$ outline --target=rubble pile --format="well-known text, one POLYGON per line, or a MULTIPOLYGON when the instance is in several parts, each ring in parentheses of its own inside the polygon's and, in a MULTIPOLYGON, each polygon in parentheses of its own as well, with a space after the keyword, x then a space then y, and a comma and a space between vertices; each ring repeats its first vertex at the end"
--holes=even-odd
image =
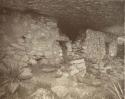
POLYGON ((41 88, 37 89, 31 96, 31 99, 55 99, 55 98, 54 94, 50 91, 46 89, 41 88))
POLYGON ((86 84, 79 82, 79 80, 83 80, 84 79, 87 72, 86 69, 87 68, 85 63, 84 59, 76 59, 78 60, 74 60, 70 61, 70 62, 67 68, 64 68, 67 70, 63 70, 65 69, 63 68, 58 71, 58 75, 62 75, 59 77, 55 79, 51 86, 51 88, 52 92, 56 94, 59 98, 68 99, 77 99, 75 98, 82 99, 87 97, 91 97, 93 93, 93 92, 97 90, 96 88, 91 86, 87 86, 86 84))
POLYGON ((71 64, 70 71, 71 69, 70 75, 74 77, 75 77, 75 78, 77 81, 80 77, 82 80, 82 77, 83 79, 86 73, 86 67, 84 59, 78 59, 80 60, 75 60, 70 62, 71 64))
POLYGON ((73 60, 69 62, 68 67, 62 67, 57 71, 57 75, 69 77, 74 77, 72 78, 76 79, 76 82, 78 77, 83 78, 85 76, 86 72, 86 67, 84 59, 76 59, 78 60, 73 60))

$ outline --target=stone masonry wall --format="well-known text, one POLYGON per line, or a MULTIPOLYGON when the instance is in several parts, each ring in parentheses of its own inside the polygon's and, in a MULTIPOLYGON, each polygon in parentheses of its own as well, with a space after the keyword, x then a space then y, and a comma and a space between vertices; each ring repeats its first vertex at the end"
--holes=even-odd
POLYGON ((38 59, 39 60, 41 61, 45 60, 51 64, 56 64, 62 61, 62 52, 61 48, 56 40, 59 38, 59 33, 57 25, 57 23, 54 19, 50 18, 46 18, 41 16, 33 16, 28 14, 18 13, 13 12, 15 13, 10 14, 12 13, 1 15, 0 16, 0 22, 1 20, 0 29, 1 41, 4 42, 0 45, 3 46, 0 48, 5 50, 1 53, 5 53, 4 61, 9 64, 13 64, 17 65, 26 66, 29 64, 36 64, 38 59))

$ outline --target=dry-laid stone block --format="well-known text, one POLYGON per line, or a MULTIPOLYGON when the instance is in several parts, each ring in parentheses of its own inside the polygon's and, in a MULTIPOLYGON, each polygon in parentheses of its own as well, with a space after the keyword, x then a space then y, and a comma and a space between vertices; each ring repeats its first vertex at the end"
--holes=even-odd
POLYGON ((86 32, 87 37, 86 38, 85 43, 83 47, 85 48, 84 51, 86 55, 86 57, 91 59, 95 61, 103 59, 106 53, 105 46, 105 37, 104 33, 101 32, 88 29, 86 32))

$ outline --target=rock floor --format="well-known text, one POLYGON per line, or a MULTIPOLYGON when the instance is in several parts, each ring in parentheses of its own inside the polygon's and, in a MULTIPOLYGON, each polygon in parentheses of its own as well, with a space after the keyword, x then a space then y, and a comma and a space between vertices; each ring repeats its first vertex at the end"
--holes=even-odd
MULTIPOLYGON (((91 68, 91 71, 87 71, 86 75, 82 78, 77 78, 77 79, 70 76, 65 75, 61 75, 57 74, 58 69, 57 68, 53 70, 51 65, 50 68, 47 70, 51 70, 47 72, 43 71, 43 68, 38 67, 37 69, 32 69, 33 71, 33 76, 32 80, 35 84, 37 83, 41 84, 40 83, 42 84, 38 86, 40 86, 44 89, 40 89, 43 90, 47 88, 48 88, 49 91, 53 91, 51 92, 56 96, 52 96, 56 98, 47 98, 47 95, 45 99, 118 99, 118 97, 114 97, 110 91, 109 91, 108 87, 111 88, 109 87, 113 88, 111 82, 106 74, 98 75, 97 73, 96 75, 91 72, 92 70, 91 68), (51 71, 52 70, 54 71, 51 71)), ((116 62, 114 63, 118 66, 120 63, 116 62)), ((43 98, 39 98, 36 96, 34 96, 38 98, 32 98, 35 99, 41 99, 43 98)), ((118 82, 118 79, 120 78, 118 78, 114 80, 117 82, 118 82)), ((93 69, 93 73, 94 72, 96 73, 97 71, 93 69)), ((111 77, 112 80, 113 78, 113 76, 109 76, 111 77)), ((39 87, 36 91, 41 88, 39 87)), ((35 93, 38 94, 40 93, 35 93)))

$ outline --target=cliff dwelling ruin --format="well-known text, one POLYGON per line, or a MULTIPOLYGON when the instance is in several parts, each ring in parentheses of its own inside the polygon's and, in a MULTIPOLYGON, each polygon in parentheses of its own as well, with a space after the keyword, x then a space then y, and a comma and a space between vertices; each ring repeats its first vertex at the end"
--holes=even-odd
POLYGON ((124 33, 125 25, 125 20, 124 22, 125 14, 125 4, 124 0, 58 0, 0 0, 0 99, 124 99, 124 59, 125 53, 124 55, 125 32, 124 33))

